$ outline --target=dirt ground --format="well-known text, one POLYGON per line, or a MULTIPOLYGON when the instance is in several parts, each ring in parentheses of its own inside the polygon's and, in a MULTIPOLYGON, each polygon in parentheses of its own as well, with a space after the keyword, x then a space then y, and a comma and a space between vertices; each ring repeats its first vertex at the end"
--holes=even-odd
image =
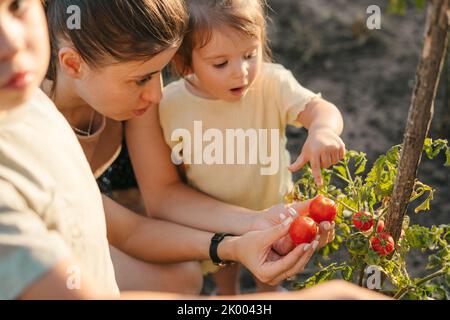
MULTIPOLYGON (((343 139, 348 148, 365 152, 371 161, 394 145, 402 142, 403 134, 411 99, 415 73, 422 44, 425 16, 425 11, 410 8, 405 16, 390 15, 386 13, 386 1, 366 0, 353 1, 349 0, 268 0, 271 7, 269 35, 275 60, 293 71, 299 81, 306 87, 316 92, 321 92, 324 98, 336 104, 343 113, 345 120, 345 128, 343 139), (378 4, 383 10, 381 30, 368 30, 365 23, 367 18, 366 9, 370 4, 378 4)), ((419 179, 437 189, 431 211, 419 215, 411 214, 412 222, 427 225, 449 223, 450 204, 447 199, 450 194, 450 170, 443 167, 444 158, 432 161, 423 160, 419 172, 419 179)), ((441 85, 435 107, 435 115, 430 136, 434 138, 449 138, 448 122, 443 123, 444 114, 450 107, 445 96, 445 81, 441 81, 441 85)), ((292 158, 296 158, 306 137, 305 130, 288 128, 288 145, 292 158)), ((425 264, 423 256, 417 255, 412 257, 410 262, 412 274, 419 276, 425 264)), ((254 291, 254 284, 248 273, 244 270, 241 276, 242 291, 249 292, 254 291)), ((205 280, 204 294, 210 293, 213 287, 210 277, 205 280)), ((311 265, 301 277, 305 278, 317 270, 311 265)))

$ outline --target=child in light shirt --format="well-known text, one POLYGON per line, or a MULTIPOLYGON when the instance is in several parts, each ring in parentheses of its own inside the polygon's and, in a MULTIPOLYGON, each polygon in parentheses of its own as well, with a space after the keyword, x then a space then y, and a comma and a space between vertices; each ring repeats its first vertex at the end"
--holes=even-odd
MULTIPOLYGON (((282 66, 271 62, 267 43, 265 14, 263 2, 258 0, 187 0, 190 17, 189 30, 174 60, 175 69, 182 78, 168 85, 164 91, 164 97, 160 104, 160 121, 166 142, 172 149, 172 159, 174 163, 183 165, 188 184, 207 194, 225 202, 256 210, 261 210, 280 202, 293 185, 291 171, 296 171, 309 162, 317 185, 322 185, 321 168, 327 168, 339 162, 345 155, 345 145, 339 136, 343 129, 343 119, 337 108, 317 94, 300 85, 291 72, 282 66), (286 149, 287 140, 285 132, 286 125, 303 126, 308 129, 308 137, 297 160, 291 166, 289 153, 286 149)), ((227 267, 214 274, 219 294, 234 294, 238 292, 236 267, 227 267)), ((258 284, 261 292, 275 289, 258 284)))

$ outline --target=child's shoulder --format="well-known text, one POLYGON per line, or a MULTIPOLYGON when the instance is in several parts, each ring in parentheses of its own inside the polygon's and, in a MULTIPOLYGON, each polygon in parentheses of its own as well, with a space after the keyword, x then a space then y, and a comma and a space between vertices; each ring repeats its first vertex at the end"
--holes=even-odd
POLYGON ((52 114, 58 113, 55 105, 41 89, 37 88, 31 93, 29 98, 24 102, 11 110, 2 118, 2 125, 6 125, 9 123, 15 123, 18 121, 23 122, 31 119, 33 123, 38 119, 46 118, 46 122, 52 114))
POLYGON ((49 108, 56 109, 56 107, 54 103, 41 88, 36 88, 28 102, 29 105, 32 105, 38 107, 38 108, 47 109, 49 108))
POLYGON ((286 68, 282 65, 277 63, 265 62, 264 64, 263 62, 262 73, 265 76, 270 76, 274 77, 286 74, 287 73, 291 73, 291 71, 286 68))
POLYGON ((169 83, 169 84, 164 87, 163 92, 163 97, 160 103, 161 106, 170 104, 176 101, 179 101, 182 96, 185 95, 185 80, 183 79, 179 79, 169 83))
POLYGON ((271 63, 265 62, 261 70, 261 77, 265 86, 272 86, 275 84, 273 83, 278 83, 282 81, 290 80, 293 76, 292 72, 286 68, 282 65, 277 63, 271 63))
POLYGON ((62 114, 58 110, 56 106, 52 100, 48 97, 46 93, 39 88, 37 88, 27 103, 28 106, 32 108, 32 113, 36 115, 39 114, 41 118, 45 118, 50 121, 62 122, 66 123, 66 120, 62 114))
POLYGON ((176 79, 167 84, 164 88, 164 92, 171 92, 180 90, 184 88, 184 84, 185 80, 182 78, 178 79, 176 79))

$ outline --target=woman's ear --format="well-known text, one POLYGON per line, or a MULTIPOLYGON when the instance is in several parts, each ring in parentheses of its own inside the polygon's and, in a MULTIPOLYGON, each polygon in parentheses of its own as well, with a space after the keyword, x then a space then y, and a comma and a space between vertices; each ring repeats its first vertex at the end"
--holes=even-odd
POLYGON ((68 47, 62 47, 58 53, 59 65, 62 71, 65 75, 75 79, 80 79, 82 76, 82 65, 84 62, 78 52, 72 48, 68 47))

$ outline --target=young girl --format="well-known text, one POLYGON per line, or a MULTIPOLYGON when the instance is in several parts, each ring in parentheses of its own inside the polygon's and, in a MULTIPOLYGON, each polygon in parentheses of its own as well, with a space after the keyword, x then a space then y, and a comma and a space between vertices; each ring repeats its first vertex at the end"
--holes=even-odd
MULTIPOLYGON (((173 150, 173 161, 183 162, 188 183, 197 189, 222 201, 255 210, 269 207, 281 201, 283 197, 292 187, 292 178, 288 168, 293 172, 310 162, 317 185, 322 184, 320 168, 328 168, 344 157, 345 147, 339 136, 343 129, 343 121, 340 113, 335 106, 300 85, 289 71, 281 65, 270 63, 267 45, 264 8, 261 0, 187 0, 190 17, 189 30, 175 58, 176 71, 184 78, 167 86, 164 91, 164 97, 160 104, 160 120, 166 142, 173 150), (309 135, 296 162, 289 167, 290 159, 286 147, 285 128, 287 124, 307 127, 309 135)), ((238 291, 235 279, 237 268, 220 270, 215 276, 220 294, 234 294, 238 291)), ((261 286, 262 291, 270 289, 261 286)))

